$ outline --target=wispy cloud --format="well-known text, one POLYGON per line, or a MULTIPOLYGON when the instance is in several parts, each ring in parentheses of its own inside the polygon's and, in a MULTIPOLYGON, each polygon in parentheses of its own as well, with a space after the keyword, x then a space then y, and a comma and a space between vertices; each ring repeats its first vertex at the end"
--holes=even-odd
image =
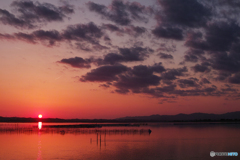
POLYGON ((49 3, 43 3, 28 1, 24 1, 20 0, 22 1, 15 1, 10 5, 18 12, 15 14, 11 13, 8 11, 4 9, 0 9, 0 20, 3 24, 8 25, 10 25, 17 28, 30 29, 37 27, 39 23, 44 23, 56 21, 63 21, 63 20, 66 16, 68 14, 74 13, 73 7, 69 5, 65 5, 63 6, 57 7, 49 3))

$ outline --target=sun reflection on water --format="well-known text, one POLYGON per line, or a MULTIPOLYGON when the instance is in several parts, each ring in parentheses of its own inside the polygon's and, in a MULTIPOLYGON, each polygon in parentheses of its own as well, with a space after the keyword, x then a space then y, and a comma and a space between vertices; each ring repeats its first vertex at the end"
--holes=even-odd
POLYGON ((39 127, 38 136, 38 151, 37 160, 42 160, 41 153, 41 131, 40 131, 42 128, 42 122, 38 122, 38 129, 39 127))
POLYGON ((42 122, 38 122, 38 126, 39 130, 42 129, 42 122))

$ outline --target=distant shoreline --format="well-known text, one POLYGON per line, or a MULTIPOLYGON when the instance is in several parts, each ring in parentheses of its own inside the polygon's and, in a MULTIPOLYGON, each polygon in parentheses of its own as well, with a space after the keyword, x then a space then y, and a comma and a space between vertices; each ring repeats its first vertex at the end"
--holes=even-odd
POLYGON ((110 119, 112 120, 106 119, 93 119, 95 120, 87 119, 63 119, 45 118, 46 119, 31 118, 5 117, 0 117, 0 122, 5 123, 36 123, 42 121, 40 122, 51 123, 121 123, 139 123, 143 125, 147 123, 165 123, 188 124, 194 123, 195 124, 212 124, 210 123, 217 124, 234 124, 239 123, 240 125, 240 119, 228 119, 212 120, 208 119, 192 120, 174 120, 170 121, 164 120, 139 120, 134 119, 122 120, 110 119))
POLYGON ((189 122, 196 123, 194 122, 201 123, 239 123, 240 121, 240 111, 235 111, 237 112, 231 112, 223 114, 218 114, 198 113, 187 114, 167 115, 157 115, 145 116, 125 117, 113 119, 70 119, 50 118, 36 118, 16 117, 1 117, 0 115, 0 122, 11 122, 15 123, 18 122, 25 123, 37 122, 42 121, 40 122, 57 123, 140 123, 157 122, 161 122, 182 123, 189 122))

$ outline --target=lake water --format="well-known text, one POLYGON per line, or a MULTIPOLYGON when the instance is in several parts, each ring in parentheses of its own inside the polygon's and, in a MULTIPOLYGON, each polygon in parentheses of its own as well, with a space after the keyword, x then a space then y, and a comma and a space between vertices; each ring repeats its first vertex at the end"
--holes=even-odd
POLYGON ((239 155, 235 157, 210 157, 210 151, 221 152, 236 152, 240 153, 240 125, 236 124, 220 125, 222 124, 200 125, 183 125, 161 124, 150 124, 138 127, 113 127, 91 128, 87 129, 81 128, 69 128, 65 129, 57 128, 44 128, 44 123, 42 124, 42 128, 38 129, 37 124, 21 123, 0 123, 0 159, 6 160, 10 159, 23 160, 33 160, 31 159, 44 160, 52 159, 61 160, 88 160, 125 160, 129 159, 134 160, 183 160, 228 159, 240 159, 239 155), (148 129, 152 131, 149 135, 148 129))

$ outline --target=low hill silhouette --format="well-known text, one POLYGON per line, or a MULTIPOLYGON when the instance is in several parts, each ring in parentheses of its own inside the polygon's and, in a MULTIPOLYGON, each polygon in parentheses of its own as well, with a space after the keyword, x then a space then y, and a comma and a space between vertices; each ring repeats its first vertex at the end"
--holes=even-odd
POLYGON ((144 116, 128 117, 124 117, 116 119, 116 120, 133 121, 157 121, 161 122, 182 121, 236 121, 240 121, 240 111, 236 111, 238 112, 231 112, 223 114, 217 114, 199 113, 185 114, 169 115, 158 115, 144 116))

